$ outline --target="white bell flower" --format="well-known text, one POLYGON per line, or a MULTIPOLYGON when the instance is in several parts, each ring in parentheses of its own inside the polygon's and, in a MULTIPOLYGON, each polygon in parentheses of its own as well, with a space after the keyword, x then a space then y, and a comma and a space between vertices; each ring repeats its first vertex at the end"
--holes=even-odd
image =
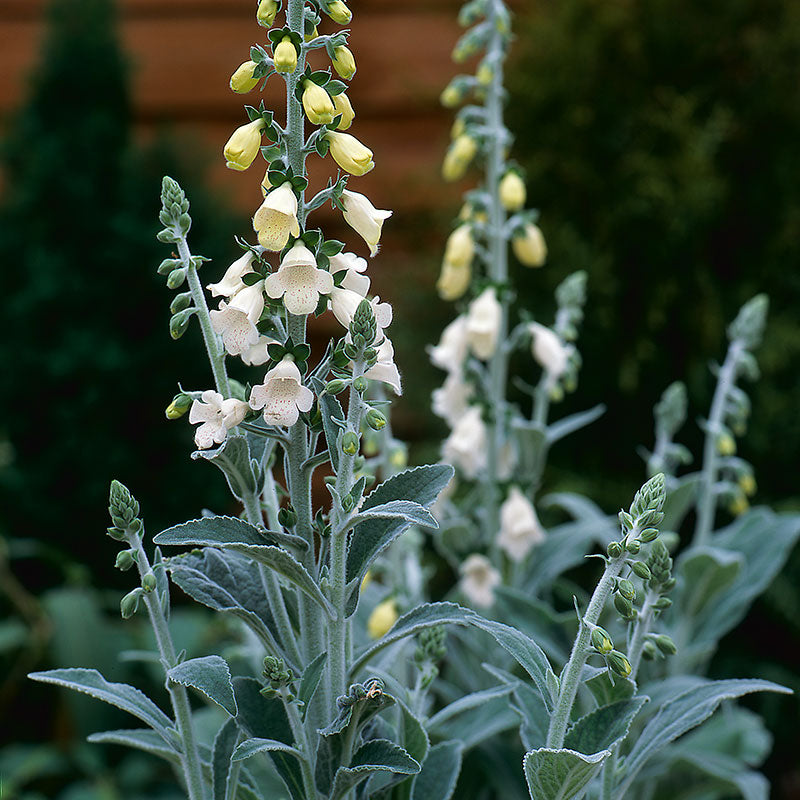
MULTIPOLYGON (((334 287, 329 295, 329 308, 342 326, 348 328, 359 305, 366 297, 354 291, 338 287, 334 287)), ((379 297, 374 297, 370 301, 378 330, 377 336, 379 340, 382 330, 390 325, 392 320, 392 306, 388 303, 381 303, 379 297)))
POLYGON ((517 486, 512 486, 508 495, 500 509, 500 530, 497 540, 498 546, 502 548, 513 561, 518 562, 522 561, 533 547, 545 541, 545 535, 532 504, 517 486))
POLYGON ((442 454, 445 461, 460 469, 468 479, 475 479, 480 472, 486 468, 487 460, 488 435, 487 428, 481 417, 481 408, 472 405, 461 417, 456 423, 450 434, 443 444, 442 454))
POLYGON ((297 217, 298 201, 290 182, 286 181, 278 187, 269 192, 253 218, 253 228, 258 235, 259 243, 267 250, 278 252, 284 248, 290 235, 297 237, 301 234, 297 217))
POLYGON ((397 395, 401 395, 402 391, 401 378, 397 367, 394 361, 394 349, 390 340, 384 336, 383 341, 377 347, 377 363, 364 373, 364 377, 368 379, 380 381, 389 385, 397 395))
POLYGON ((251 267, 254 256, 253 251, 248 251, 230 265, 226 271, 221 281, 216 283, 208 284, 206 288, 211 292, 212 296, 217 297, 219 296, 230 297, 245 286, 242 281, 243 275, 253 272, 251 267))
POLYGON ((470 303, 467 318, 467 337, 470 348, 476 357, 486 362, 496 351, 503 313, 503 309, 497 298, 496 289, 489 287, 470 303))
POLYGON ((277 340, 267 336, 260 335, 257 342, 242 352, 241 355, 242 361, 249 366, 259 366, 264 364, 269 360, 268 347, 273 344, 278 344, 277 340))
POLYGON ((343 252, 330 257, 330 272, 334 275, 339 272, 346 271, 346 275, 340 284, 341 288, 348 289, 355 292, 363 297, 367 295, 371 283, 369 277, 363 274, 367 268, 366 259, 360 257, 353 253, 343 252))
POLYGON ((501 583, 501 577, 498 571, 485 556, 478 554, 472 554, 461 565, 462 578, 459 584, 461 590, 472 605, 485 608, 490 607, 494 601, 494 588, 501 583))
POLYGON ((534 358, 546 372, 548 383, 551 387, 564 374, 568 367, 570 350, 553 330, 536 322, 529 324, 529 329, 532 336, 531 350, 534 358))
POLYGON ((465 414, 469 407, 469 402, 475 393, 473 385, 464 381, 461 372, 453 369, 448 375, 443 385, 432 392, 432 408, 435 414, 446 420, 450 428, 454 427, 460 418, 465 414))
POLYGON ((343 214, 346 222, 362 237, 369 247, 371 256, 375 256, 378 252, 383 222, 392 215, 392 211, 376 209, 366 196, 345 189, 342 193, 341 199, 344 210, 343 214))
POLYGON ((302 379, 298 368, 294 361, 286 357, 278 365, 266 373, 263 384, 252 387, 249 403, 251 407, 257 410, 263 409, 264 420, 270 425, 290 427, 299 420, 299 412, 309 412, 314 402, 314 393, 302 384, 302 379))
POLYGON ((205 449, 224 442, 227 436, 227 432, 241 423, 249 410, 247 403, 233 398, 224 399, 220 393, 212 390, 202 392, 201 398, 193 401, 189 416, 190 423, 194 424, 201 423, 199 428, 195 432, 195 441, 198 448, 205 449))
POLYGON ((210 320, 215 332, 221 335, 225 349, 230 355, 239 355, 258 342, 259 335, 255 326, 264 310, 263 280, 251 286, 246 286, 233 295, 229 303, 221 300, 219 309, 210 312, 210 320))
POLYGON ((430 348, 429 353, 431 363, 443 370, 450 372, 456 370, 460 370, 467 354, 468 347, 467 324, 468 320, 466 315, 461 315, 446 326, 442 333, 439 343, 435 346, 430 348))
POLYGON ((329 272, 317 268, 314 254, 299 240, 287 253, 282 261, 278 270, 267 277, 265 281, 266 293, 273 299, 283 298, 284 305, 289 312, 296 315, 305 315, 315 312, 322 294, 329 294, 334 287, 333 278, 329 272))

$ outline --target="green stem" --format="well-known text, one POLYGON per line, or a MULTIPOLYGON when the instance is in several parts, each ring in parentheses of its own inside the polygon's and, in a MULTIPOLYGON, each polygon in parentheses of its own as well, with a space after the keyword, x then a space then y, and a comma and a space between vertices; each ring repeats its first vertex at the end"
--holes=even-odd
POLYGON ((311 765, 314 755, 311 750, 305 728, 299 714, 296 703, 289 697, 287 687, 280 688, 280 694, 295 742, 303 756, 300 762, 306 800, 314 800, 318 797, 311 765))
POLYGON ((586 612, 580 622, 578 634, 573 645, 569 660, 562 674, 560 690, 556 706, 551 717, 547 740, 547 748, 562 748, 584 665, 591 652, 590 643, 592 627, 597 624, 606 602, 613 588, 615 579, 619 576, 625 564, 625 554, 615 559, 610 559, 607 563, 603 574, 595 589, 586 612))
POLYGON ((654 605, 660 596, 658 592, 648 590, 641 610, 638 614, 628 650, 628 658, 631 668, 630 680, 635 680, 641 661, 642 653, 646 635, 649 633, 655 611, 654 605))

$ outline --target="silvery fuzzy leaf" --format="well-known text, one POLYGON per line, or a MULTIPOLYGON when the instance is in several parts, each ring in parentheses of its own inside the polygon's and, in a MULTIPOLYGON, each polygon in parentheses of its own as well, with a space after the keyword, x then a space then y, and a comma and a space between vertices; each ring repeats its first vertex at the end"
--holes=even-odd
POLYGON ((216 654, 185 661, 170 669, 167 673, 168 679, 176 683, 186 686, 190 686, 198 690, 226 711, 232 716, 236 716, 237 710, 233 689, 230 670, 225 660, 216 654))
POLYGON ((192 458, 206 460, 218 467, 224 474, 232 493, 240 500, 248 493, 256 493, 259 488, 253 471, 247 437, 240 435, 233 435, 228 437, 219 448, 206 450, 199 450, 192 453, 192 458))
POLYGON ((404 775, 413 775, 420 772, 420 764, 401 747, 385 739, 375 739, 366 742, 355 752, 348 767, 340 767, 336 773, 329 800, 338 800, 350 790, 375 773, 388 772, 404 775))
POLYGON ((567 731, 564 741, 565 747, 581 752, 593 753, 612 748, 626 736, 634 719, 649 698, 642 696, 628 698, 596 709, 575 721, 567 731))
POLYGON ((213 800, 226 800, 229 796, 228 785, 231 775, 231 757, 240 736, 240 731, 235 719, 230 718, 223 724, 214 739, 211 758, 211 784, 213 800))
POLYGON ((585 794, 589 783, 601 770, 605 759, 612 754, 607 750, 588 755, 567 749, 542 748, 527 753, 524 758, 523 765, 531 800, 580 800, 585 794))
POLYGON ((439 800, 451 800, 453 795, 461 768, 463 746, 457 741, 446 741, 432 747, 422 765, 420 773, 414 778, 411 799, 416 800, 430 800, 435 797, 439 800))
POLYGON ((123 729, 94 733, 86 738, 91 743, 117 744, 126 746, 159 756, 175 764, 180 762, 180 753, 176 747, 166 743, 164 739, 154 731, 143 728, 136 729, 123 729))

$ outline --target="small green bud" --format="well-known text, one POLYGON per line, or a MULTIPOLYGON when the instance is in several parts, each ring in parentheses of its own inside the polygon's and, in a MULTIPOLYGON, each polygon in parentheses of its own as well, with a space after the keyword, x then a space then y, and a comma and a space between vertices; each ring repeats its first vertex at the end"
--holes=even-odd
POLYGON ((666 655, 674 655, 677 651, 677 647, 672 639, 668 636, 663 634, 655 637, 655 643, 659 650, 666 655))
POLYGON ((338 394, 344 390, 347 386, 347 381, 340 379, 334 379, 329 381, 325 387, 324 392, 327 394, 334 395, 338 394))
POLYGON ((186 280, 186 268, 179 268, 171 271, 167 278, 167 287, 174 290, 180 287, 186 280))
POLYGON ((365 458, 359 455, 355 457, 353 464, 353 468, 355 472, 357 472, 363 469, 365 464, 365 458))
POLYGON ((353 382, 353 387, 359 394, 363 395, 366 391, 368 387, 368 383, 367 379, 362 376, 358 376, 353 382))
POLYGON ((657 609, 661 610, 669 608, 672 604, 672 600, 666 597, 660 597, 655 603, 653 607, 657 609))
POLYGON ((642 542, 647 543, 653 541, 658 537, 659 533, 658 528, 646 528, 640 532, 639 536, 642 542))
POLYGON ((355 506, 355 501, 351 494, 346 494, 342 499, 342 507, 345 512, 350 512, 355 506))
POLYGON ((341 443, 342 451, 348 455, 357 455, 359 448, 359 437, 352 431, 346 431, 342 436, 341 443))
POLYGON ((632 530, 634 526, 634 521, 632 517, 627 511, 621 510, 618 515, 619 520, 623 530, 628 531, 632 530))
POLYGON ((279 689, 290 683, 293 679, 293 674, 291 669, 287 668, 283 659, 272 656, 265 656, 263 663, 263 674, 266 680, 269 682, 272 689, 279 689))
POLYGON ((676 578, 670 578, 662 584, 661 588, 661 592, 665 594, 668 593, 674 589, 676 584, 676 578))
POLYGON ((132 524, 138 515, 140 508, 138 503, 127 488, 118 481, 112 480, 110 487, 109 498, 109 511, 112 521, 117 528, 123 529, 132 527, 132 524))
POLYGON ((656 659, 658 655, 658 651, 656 647, 652 642, 648 640, 644 643, 642 651, 642 657, 647 660, 651 661, 656 659))
POLYGON ((630 580, 624 579, 619 579, 617 586, 617 591, 626 599, 632 601, 635 599, 636 594, 634 585, 630 580))
POLYGON ((170 312, 174 314, 187 308, 191 305, 192 299, 191 291, 178 294, 174 297, 170 305, 170 312))
POLYGON ((136 613, 139 604, 139 600, 143 593, 142 589, 138 587, 137 588, 125 595, 120 602, 120 608, 122 619, 129 619, 136 613))
POLYGON ((632 569, 633 573, 644 580, 648 580, 653 576, 649 568, 645 563, 641 561, 637 561, 632 564, 632 569))
POLYGON ((635 555, 639 553, 641 547, 641 543, 638 539, 634 539, 628 542, 627 542, 625 546, 627 551, 632 554, 635 555))
POLYGON ((622 677, 627 678, 631 673, 632 669, 628 660, 625 655, 613 649, 606 657, 608 665, 611 670, 622 677))
POLYGON ((123 550, 118 553, 115 562, 115 567, 123 571, 127 571, 135 565, 134 550, 123 550))
POLYGON ((165 416, 170 420, 175 420, 183 416, 190 408, 193 402, 192 398, 188 395, 184 393, 180 393, 175 396, 170 404, 165 411, 165 416))
POLYGON ((366 421, 370 428, 376 431, 382 430, 386 424, 386 418, 378 409, 370 408, 367 412, 366 417, 366 421))
POLYGON ((291 528, 297 523, 297 515, 293 508, 290 507, 280 508, 278 514, 278 521, 281 526, 285 528, 291 528))
POLYGON ((622 555, 623 550, 622 546, 619 542, 613 541, 608 544, 607 549, 607 553, 609 557, 613 558, 617 558, 622 555))
POLYGON ((600 627, 595 627, 592 631, 591 635, 592 643, 596 650, 601 653, 604 654, 610 653, 613 649, 613 642, 607 631, 600 627))
POLYGON ((107 530, 107 534, 113 539, 120 541, 126 541, 126 536, 125 531, 119 528, 115 527, 108 527, 107 530))
POLYGON ((630 600, 619 594, 615 594, 614 599, 614 603, 616 610, 626 619, 630 619, 634 614, 633 607, 630 600))
POLYGON ((156 577, 152 572, 149 572, 143 576, 142 581, 142 587, 145 593, 149 593, 153 592, 156 588, 157 584, 156 577))

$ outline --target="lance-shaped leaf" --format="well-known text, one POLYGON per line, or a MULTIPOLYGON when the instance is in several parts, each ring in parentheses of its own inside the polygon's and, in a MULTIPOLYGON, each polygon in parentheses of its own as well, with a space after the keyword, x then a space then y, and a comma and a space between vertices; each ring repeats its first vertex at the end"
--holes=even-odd
POLYGON ((438 739, 449 739, 461 741, 467 750, 503 731, 519 727, 519 717, 510 704, 509 695, 514 687, 510 684, 501 686, 469 694, 451 703, 431 718, 428 724, 429 731, 438 739))
POLYGON ((717 548, 703 546, 690 548, 678 561, 676 571, 680 584, 680 590, 675 593, 678 603, 677 618, 686 619, 697 617, 704 608, 720 593, 726 590, 735 580, 743 567, 743 557, 737 553, 717 548))
POLYGON ((600 772, 604 760, 612 754, 606 750, 589 755, 566 749, 557 749, 543 748, 526 753, 523 764, 531 800, 579 800, 585 795, 589 782, 600 772))
POLYGON ((327 660, 327 652, 323 651, 306 667, 303 673, 298 690, 298 699, 302 704, 301 714, 304 720, 309 705, 314 696, 322 676, 325 664, 327 660))
POLYGON ((453 795, 461 768, 463 746, 459 741, 448 741, 436 745, 430 749, 419 774, 415 777, 412 792, 412 800, 450 800, 453 795))
POLYGON ((338 800, 354 787, 375 773, 386 772, 404 775, 412 775, 420 772, 420 764, 401 747, 386 739, 376 739, 365 742, 354 754, 348 767, 340 767, 336 774, 329 800, 338 800))
POLYGON ((169 743, 174 742, 173 722, 154 702, 138 689, 126 684, 109 682, 95 669, 69 668, 30 673, 28 677, 33 680, 57 685, 73 689, 115 706, 131 714, 144 722, 156 731, 169 743))
POLYGON ((181 753, 176 747, 166 743, 162 737, 154 731, 143 728, 136 729, 123 729, 100 732, 89 735, 87 739, 90 743, 117 744, 140 750, 163 758, 175 764, 179 763, 181 753))
POLYGON ((547 444, 551 445, 570 434, 587 426, 596 420, 605 413, 606 409, 605 404, 598 404, 590 409, 567 416, 548 426, 547 431, 547 444))
POLYGON ((302 758, 302 754, 295 748, 285 743, 272 739, 254 738, 250 738, 238 745, 232 755, 232 761, 238 761, 245 760, 258 753, 269 752, 281 752, 293 755, 297 758, 302 758))
POLYGON ((339 456, 338 438, 345 420, 343 409, 337 398, 322 391, 323 386, 322 382, 312 379, 312 385, 316 382, 315 390, 318 397, 319 406, 323 424, 323 429, 333 470, 338 470, 339 456))
POLYGON ((170 669, 167 673, 167 677, 173 682, 192 687, 198 690, 226 711, 232 716, 236 716, 237 708, 233 690, 231 675, 228 665, 224 659, 217 655, 203 657, 187 660, 170 669))
POLYGON ((584 753, 593 753, 610 748, 627 735, 633 720, 649 698, 642 696, 622 700, 596 709, 576 721, 568 730, 564 742, 566 748, 584 753))
POLYGON ((218 547, 245 555, 277 572, 304 592, 324 609, 333 618, 335 611, 307 570, 289 553, 284 549, 263 543, 263 538, 258 529, 241 520, 229 517, 206 517, 184 523, 163 531, 154 537, 154 543, 161 545, 185 545, 218 547))
POLYGON ((638 772, 655 753, 678 737, 700 724, 711 715, 722 701, 737 698, 750 693, 762 691, 790 694, 791 690, 769 681, 755 679, 747 680, 735 679, 731 680, 709 681, 688 690, 662 705, 658 712, 650 721, 638 738, 626 760, 625 781, 620 790, 619 796, 624 796, 626 790, 638 772))
POLYGON ((233 793, 229 793, 229 784, 232 774, 232 754, 241 734, 235 719, 228 719, 221 727, 214 739, 211 758, 211 770, 212 800, 227 800, 233 793))
POLYGON ((192 453, 192 458, 206 460, 218 467, 224 474, 232 493, 240 500, 248 493, 255 493, 258 487, 252 464, 247 440, 245 436, 235 435, 227 437, 226 441, 217 449, 199 450, 192 453))
POLYGON ((417 524, 426 527, 438 528, 438 523, 431 513, 423 506, 416 502, 409 500, 395 500, 366 509, 363 509, 348 521, 348 529, 362 522, 375 519, 400 520, 413 524, 417 524))

